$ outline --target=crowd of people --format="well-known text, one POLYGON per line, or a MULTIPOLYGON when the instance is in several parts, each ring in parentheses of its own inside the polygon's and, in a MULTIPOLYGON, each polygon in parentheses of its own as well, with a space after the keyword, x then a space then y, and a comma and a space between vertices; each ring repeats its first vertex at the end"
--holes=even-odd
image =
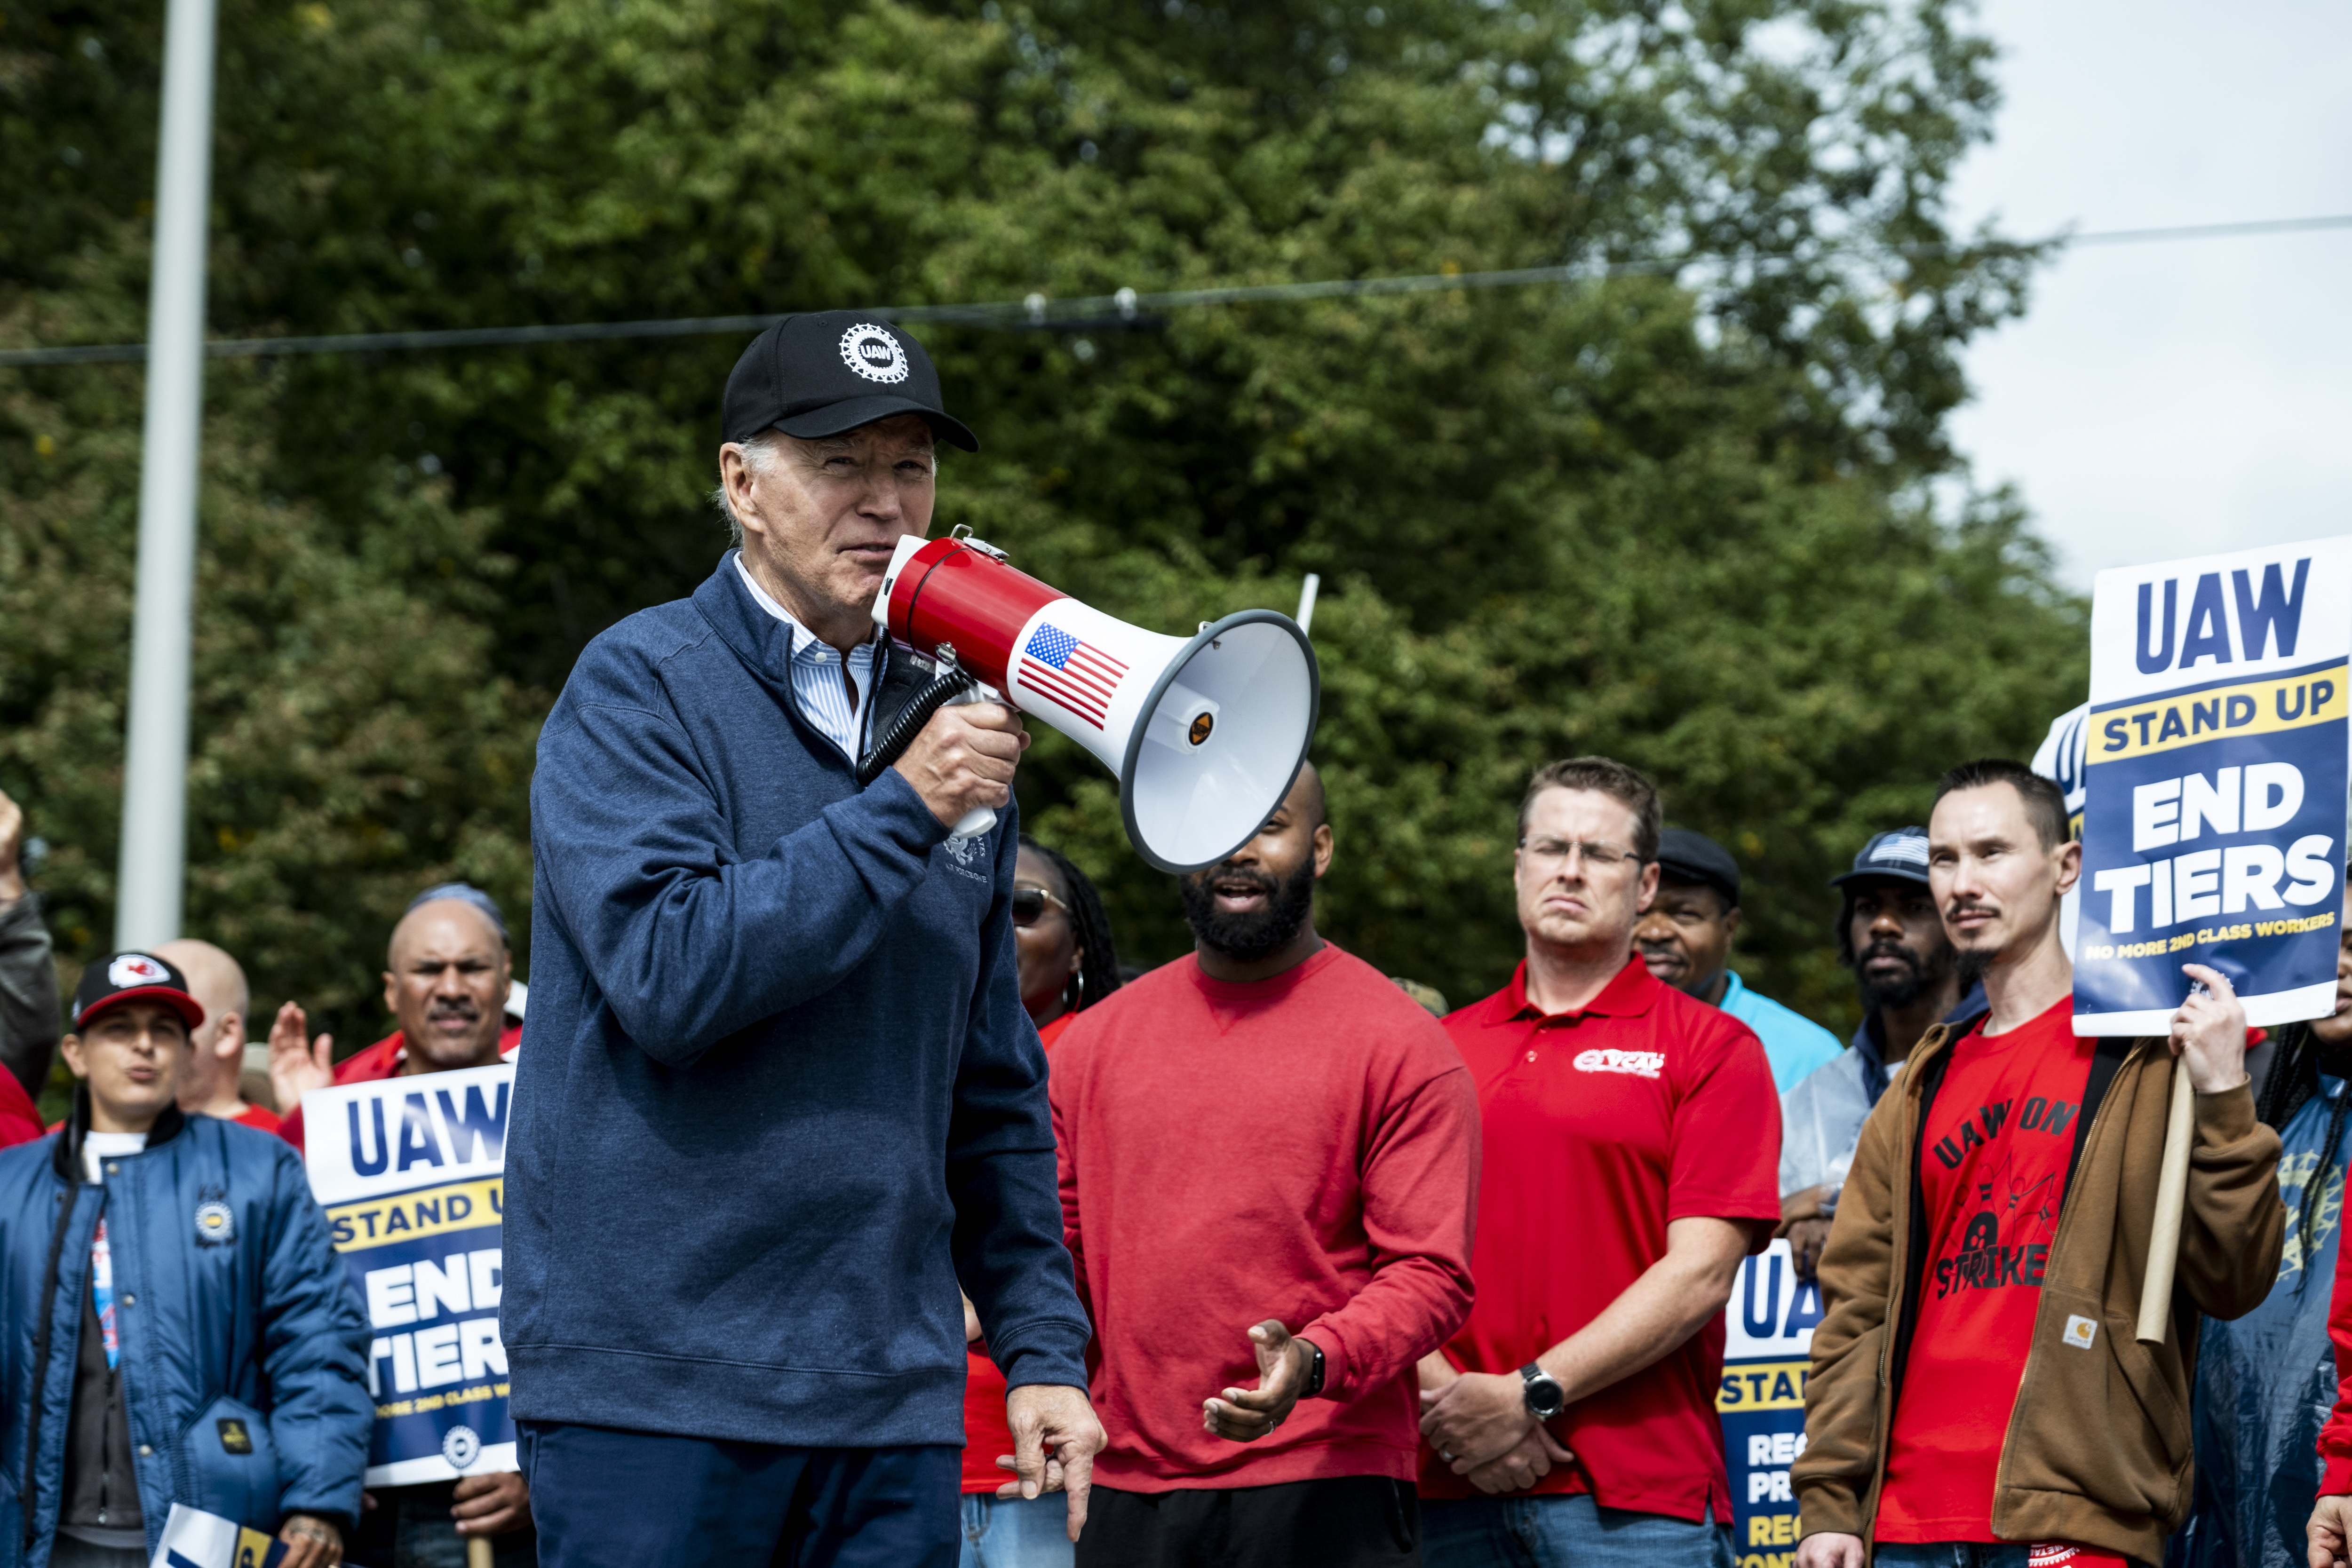
POLYGON ((1315 893, 1348 839, 1309 761, 1251 840, 1174 883, 1194 950, 1145 973, 1123 967, 1102 900, 1076 864, 1017 831, 959 831, 975 807, 1006 814, 1026 733, 1002 706, 944 706, 869 783, 856 761, 916 683, 867 618, 892 544, 931 525, 935 438, 970 446, 919 343, 847 317, 807 316, 763 331, 726 388, 720 498, 738 546, 693 598, 635 616, 592 643, 545 727, 532 790, 536 872, 528 1026, 509 1022, 514 965, 502 911, 462 883, 425 889, 389 935, 383 985, 394 1033, 341 1059, 292 1001, 269 1024, 268 1105, 243 1071, 252 999, 236 956, 195 940, 89 963, 65 1013, 40 911, 16 864, 24 813, 0 795, 1 1565, 145 1563, 175 1502, 278 1533, 292 1564, 456 1565, 480 1542, 499 1563, 740 1563, 1107 1568, 1316 1563, 1537 1568, 1740 1563, 1717 1401, 1734 1281, 1778 1237, 1823 1301, 1790 1475, 1802 1520, 1794 1568, 2295 1562, 2344 1564, 2352 1531, 2352 1421, 2325 1336, 2352 1341, 2352 1290, 2305 1291, 2337 1253, 2352 1028, 2352 936, 2330 1019, 2261 1032, 2210 968, 2162 1039, 2076 1037, 2061 911, 2081 866, 2058 788, 2016 762, 1966 762, 1939 780, 1928 821, 1879 832, 1824 898, 1863 1014, 1850 1043, 1758 992, 1731 967, 1744 885, 1736 856, 1666 817, 1652 780, 1602 756, 1550 762, 1528 780, 1508 875, 1526 947, 1500 990, 1444 1015, 1319 932, 1315 893), (520 1470, 370 1488, 370 1322, 303 1174, 306 1092, 508 1061, 517 1079, 505 1146, 502 1304, 520 1470), (2136 1336, 2176 1058, 2194 1088, 2193 1142, 2169 1326, 2158 1343, 2136 1336), (69 1113, 45 1129, 34 1105, 59 1051, 75 1083, 69 1113))

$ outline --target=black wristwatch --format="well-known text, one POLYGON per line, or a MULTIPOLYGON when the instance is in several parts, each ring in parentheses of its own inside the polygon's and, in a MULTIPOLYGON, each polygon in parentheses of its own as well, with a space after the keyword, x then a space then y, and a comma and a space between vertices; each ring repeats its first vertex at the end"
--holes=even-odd
POLYGON ((1321 1396, 1326 1381, 1326 1361, 1324 1352, 1314 1341, 1301 1341, 1309 1348, 1312 1359, 1311 1367, 1305 1388, 1301 1392, 1299 1398, 1313 1398, 1321 1396))
POLYGON ((1524 1396, 1528 1410, 1539 1420, 1547 1421, 1559 1415, 1565 1407, 1565 1394, 1561 1385, 1544 1371, 1537 1362, 1531 1362, 1519 1371, 1524 1385, 1524 1396))

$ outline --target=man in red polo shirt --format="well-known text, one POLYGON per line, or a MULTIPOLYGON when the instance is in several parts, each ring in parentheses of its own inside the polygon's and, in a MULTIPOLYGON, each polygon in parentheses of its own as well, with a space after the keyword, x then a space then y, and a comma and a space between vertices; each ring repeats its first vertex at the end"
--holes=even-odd
MULTIPOLYGON (((279 1133, 299 1148, 303 1143, 300 1094, 314 1088, 497 1064, 520 1031, 506 1030, 503 1010, 511 983, 512 965, 502 913, 488 894, 462 883, 432 887, 414 900, 392 936, 384 977, 386 1005, 401 1024, 397 1032, 333 1066, 330 1035, 309 1040, 303 1009, 290 1001, 281 1009, 270 1035, 272 1087, 288 1111, 279 1133)), ((472 1474, 456 1481, 373 1490, 346 1560, 371 1568, 438 1560, 431 1555, 457 1535, 490 1538, 498 1568, 522 1568, 537 1559, 536 1536, 530 1531, 530 1495, 520 1473, 472 1474)))
POLYGON ((271 1084, 284 1114, 280 1134, 299 1148, 304 1144, 299 1097, 311 1089, 389 1079, 395 1076, 495 1065, 520 1042, 520 1028, 506 1026, 504 1009, 512 983, 512 964, 502 913, 488 894, 465 883, 448 883, 430 889, 413 901, 389 943, 384 1000, 401 1028, 338 1064, 332 1058, 332 1036, 308 1037, 305 1011, 291 1000, 282 1006, 269 1035, 271 1084))
POLYGON ((1100 1365, 1092 1387, 1109 1440, 1095 1462, 1089 1516, 1075 1552, 1078 1568, 1292 1568, 1418 1564, 1414 1364, 1458 1325, 1470 1301, 1469 1234, 1478 1145, 1476 1103, 1466 1071, 1435 1020, 1378 971, 1318 937, 1311 917, 1315 886, 1333 854, 1320 781, 1308 767, 1255 839, 1180 885, 1197 952, 1142 977, 1082 1013, 1055 1050, 1050 1084, 1069 1245, 1096 1328, 1100 1365))
POLYGON ((1740 1260, 1765 1246, 1778 1218, 1779 1111, 1766 1052, 1746 1024, 1654 979, 1633 948, 1633 926, 1657 888, 1661 810, 1655 789, 1638 771, 1604 758, 1580 758, 1539 769, 1522 801, 1515 878, 1527 957, 1507 988, 1445 1020, 1476 1083, 1485 1130, 1474 1270, 1478 1299, 1459 1333, 1422 1364, 1425 1555, 1431 1568, 1605 1568, 1667 1563, 1731 1568, 1729 1490, 1714 1399, 1721 1374, 1724 1310, 1740 1260))

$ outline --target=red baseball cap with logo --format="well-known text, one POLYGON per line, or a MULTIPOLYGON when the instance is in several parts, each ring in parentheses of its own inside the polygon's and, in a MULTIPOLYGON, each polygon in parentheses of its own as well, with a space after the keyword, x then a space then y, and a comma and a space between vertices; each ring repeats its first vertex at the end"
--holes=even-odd
POLYGON ((137 1000, 152 1000, 172 1008, 192 1032, 205 1021, 205 1010, 192 994, 183 973, 165 960, 145 952, 125 951, 90 964, 85 969, 76 993, 73 1013, 74 1028, 82 1029, 101 1013, 116 1006, 137 1000))

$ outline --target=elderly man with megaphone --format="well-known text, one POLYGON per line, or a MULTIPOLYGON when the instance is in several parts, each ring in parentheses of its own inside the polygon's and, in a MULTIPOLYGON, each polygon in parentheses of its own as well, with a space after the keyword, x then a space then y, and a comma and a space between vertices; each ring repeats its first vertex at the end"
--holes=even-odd
POLYGON ((976 450, 972 434, 943 410, 936 371, 911 336, 839 311, 787 317, 751 343, 727 382, 719 497, 740 543, 690 598, 648 610, 604 632, 583 654, 542 733, 534 787, 533 989, 507 1158, 504 1335, 542 1562, 559 1568, 656 1563, 953 1563, 957 1554, 964 1353, 960 1283, 1007 1379, 1017 1495, 1065 1490, 1075 1540, 1103 1433, 1085 1393, 1087 1327, 1064 1244, 1043 1055, 1020 998, 1010 913, 1016 851, 1012 779, 1029 737, 1008 705, 908 706, 938 680, 877 631, 874 605, 901 541, 928 534, 936 497, 935 438, 976 450), (861 785, 860 766, 885 728, 904 749, 861 785))

